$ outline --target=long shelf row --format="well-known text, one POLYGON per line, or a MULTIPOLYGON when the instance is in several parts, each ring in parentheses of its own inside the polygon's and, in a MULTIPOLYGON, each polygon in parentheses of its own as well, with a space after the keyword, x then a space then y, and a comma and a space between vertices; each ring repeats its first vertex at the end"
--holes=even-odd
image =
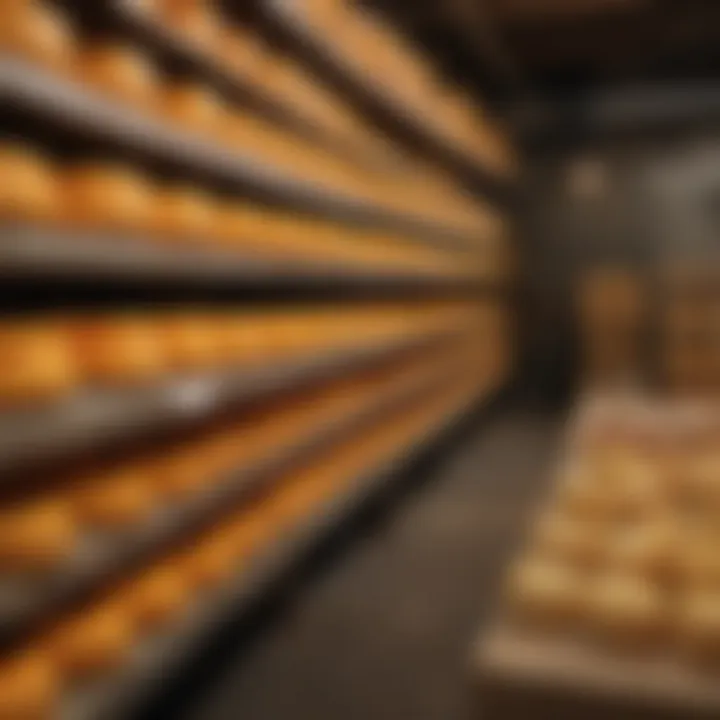
POLYGON ((453 432, 467 415, 482 402, 487 402, 494 393, 484 386, 454 400, 439 416, 433 418, 407 442, 397 447, 393 453, 361 471, 340 491, 299 522, 288 532, 277 538, 246 566, 237 577, 192 608, 168 631, 147 641, 138 648, 128 666, 114 677, 84 688, 66 700, 60 720, 125 720, 132 717, 150 701, 158 689, 157 680, 161 675, 168 677, 201 649, 210 637, 231 620, 236 620, 252 609, 291 569, 299 564, 312 551, 402 472, 419 460, 432 444, 453 432))
POLYGON ((198 74, 212 79, 215 83, 247 102, 260 112, 286 124, 332 151, 338 152, 352 160, 367 162, 361 147, 331 128, 322 125, 308 113, 283 97, 282 93, 248 72, 240 72, 210 54, 207 50, 159 20, 142 5, 134 0, 110 0, 108 7, 122 28, 127 30, 131 36, 144 45, 178 58, 195 69, 198 74))
POLYGON ((376 207, 366 201, 357 200, 310 183, 288 178, 262 160, 234 152, 230 153, 220 145, 158 121, 96 94, 60 76, 53 76, 20 59, 3 57, 0 63, 0 95, 10 107, 36 112, 56 127, 64 127, 89 138, 109 142, 121 149, 141 154, 146 157, 209 176, 267 200, 280 202, 287 206, 347 221, 382 227, 412 235, 427 242, 448 247, 475 247, 477 238, 439 224, 376 207))
POLYGON ((301 359, 281 360, 260 366, 223 370, 173 378, 153 385, 130 388, 82 391, 53 404, 0 412, 0 485, 8 486, 23 476, 13 474, 25 466, 32 466, 40 458, 42 463, 146 436, 151 433, 181 427, 220 412, 225 408, 334 375, 439 341, 455 332, 440 330, 430 334, 410 334, 400 338, 348 349, 326 350, 301 359))
POLYGON ((500 177, 488 169, 471 160, 461 149, 439 135, 437 131, 430 127, 398 98, 363 74, 336 51, 332 44, 309 24, 298 7, 281 0, 272 0, 263 3, 264 12, 270 22, 292 41, 297 51, 313 62, 326 67, 367 104, 368 103, 379 113, 391 119, 397 127, 401 128, 412 144, 421 148, 426 155, 431 157, 440 165, 471 185, 497 204, 506 206, 514 202, 517 192, 513 182, 500 177))
POLYGON ((287 441, 260 458, 190 495, 165 505, 137 524, 109 533, 93 533, 82 539, 75 552, 42 578, 0 578, 0 646, 24 635, 39 622, 126 571, 130 567, 151 557, 198 528, 202 528, 247 498, 257 494, 280 473, 290 469, 308 455, 333 445, 351 432, 374 420, 378 420, 415 398, 420 397, 444 380, 447 367, 431 357, 419 369, 391 383, 384 393, 363 398, 356 408, 348 412, 343 404, 320 423, 306 424, 287 441))
MULTIPOLYGON (((397 121, 411 140, 427 149, 445 170, 450 170, 464 179, 471 178, 495 201, 506 203, 513 195, 512 184, 469 159, 463 151, 439 136, 437 132, 424 123, 395 97, 377 87, 368 79, 362 76, 338 55, 328 43, 303 20, 300 13, 294 11, 291 4, 283 2, 267 2, 262 4, 265 15, 278 27, 293 39, 301 61, 310 53, 320 58, 342 76, 358 93, 371 100, 385 114, 397 121)), ((247 83, 214 60, 207 53, 160 22, 136 0, 112 0, 110 6, 117 19, 145 41, 162 50, 169 50, 214 76, 227 86, 234 87, 240 92, 262 93, 258 83, 247 83)), ((313 74, 312 63, 303 63, 303 69, 313 74)), ((359 147, 350 150, 362 152, 359 147)), ((283 108, 291 115, 290 108, 283 108)))
POLYGON ((242 283, 243 288, 280 290, 287 288, 312 289, 431 289, 435 288, 476 289, 505 286, 505 278, 491 267, 483 274, 483 257, 478 255, 477 268, 468 266, 465 273, 442 272, 428 268, 384 268, 379 262, 365 267, 351 264, 308 259, 275 257, 248 249, 241 253, 172 242, 146 242, 113 234, 9 223, 0 230, 0 280, 64 280, 98 282, 108 281, 158 285, 166 284, 232 286, 242 283))

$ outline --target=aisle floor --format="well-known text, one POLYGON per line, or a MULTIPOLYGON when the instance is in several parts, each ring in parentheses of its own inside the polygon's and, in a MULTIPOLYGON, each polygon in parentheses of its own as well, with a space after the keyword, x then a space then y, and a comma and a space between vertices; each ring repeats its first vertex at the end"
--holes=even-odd
POLYGON ((471 704, 466 668, 469 645, 483 621, 492 611, 502 569, 521 532, 522 522, 541 490, 556 447, 558 422, 540 416, 507 412, 491 421, 481 421, 456 444, 364 529, 363 534, 345 543, 335 558, 296 591, 252 644, 228 648, 198 695, 187 699, 173 715, 180 720, 457 720, 469 717, 471 704))

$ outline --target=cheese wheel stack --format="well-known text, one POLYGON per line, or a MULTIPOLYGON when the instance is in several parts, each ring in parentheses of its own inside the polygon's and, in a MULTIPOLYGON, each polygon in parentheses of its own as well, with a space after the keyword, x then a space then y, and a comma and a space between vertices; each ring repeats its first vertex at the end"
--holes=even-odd
POLYGON ((616 435, 585 436, 567 460, 546 506, 529 533, 526 552, 513 571, 507 588, 510 605, 517 620, 548 633, 572 634, 576 639, 620 651, 674 654, 689 661, 716 665, 720 660, 720 636, 718 620, 720 613, 720 407, 708 408, 679 401, 653 411, 653 404, 633 418, 628 406, 619 406, 614 420, 607 416, 603 420, 615 424, 616 435), (622 431, 633 424, 634 432, 622 431))

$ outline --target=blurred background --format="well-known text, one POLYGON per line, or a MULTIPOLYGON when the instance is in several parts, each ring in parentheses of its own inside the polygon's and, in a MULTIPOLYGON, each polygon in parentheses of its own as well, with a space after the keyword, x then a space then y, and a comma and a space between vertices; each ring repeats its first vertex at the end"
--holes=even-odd
POLYGON ((720 714, 720 4, 710 0, 4 0, 0 27, 0 720, 193 720, 546 718, 713 718, 720 714))

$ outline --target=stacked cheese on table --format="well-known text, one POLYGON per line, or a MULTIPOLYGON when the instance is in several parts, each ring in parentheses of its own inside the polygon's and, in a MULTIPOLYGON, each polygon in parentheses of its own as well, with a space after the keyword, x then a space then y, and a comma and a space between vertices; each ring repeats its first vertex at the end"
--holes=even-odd
POLYGON ((525 552, 511 572, 507 591, 512 614, 517 623, 552 636, 568 637, 601 650, 668 655, 717 667, 720 660, 720 406, 651 402, 632 405, 621 404, 600 423, 590 423, 570 441, 570 450, 547 502, 530 531, 525 552))

